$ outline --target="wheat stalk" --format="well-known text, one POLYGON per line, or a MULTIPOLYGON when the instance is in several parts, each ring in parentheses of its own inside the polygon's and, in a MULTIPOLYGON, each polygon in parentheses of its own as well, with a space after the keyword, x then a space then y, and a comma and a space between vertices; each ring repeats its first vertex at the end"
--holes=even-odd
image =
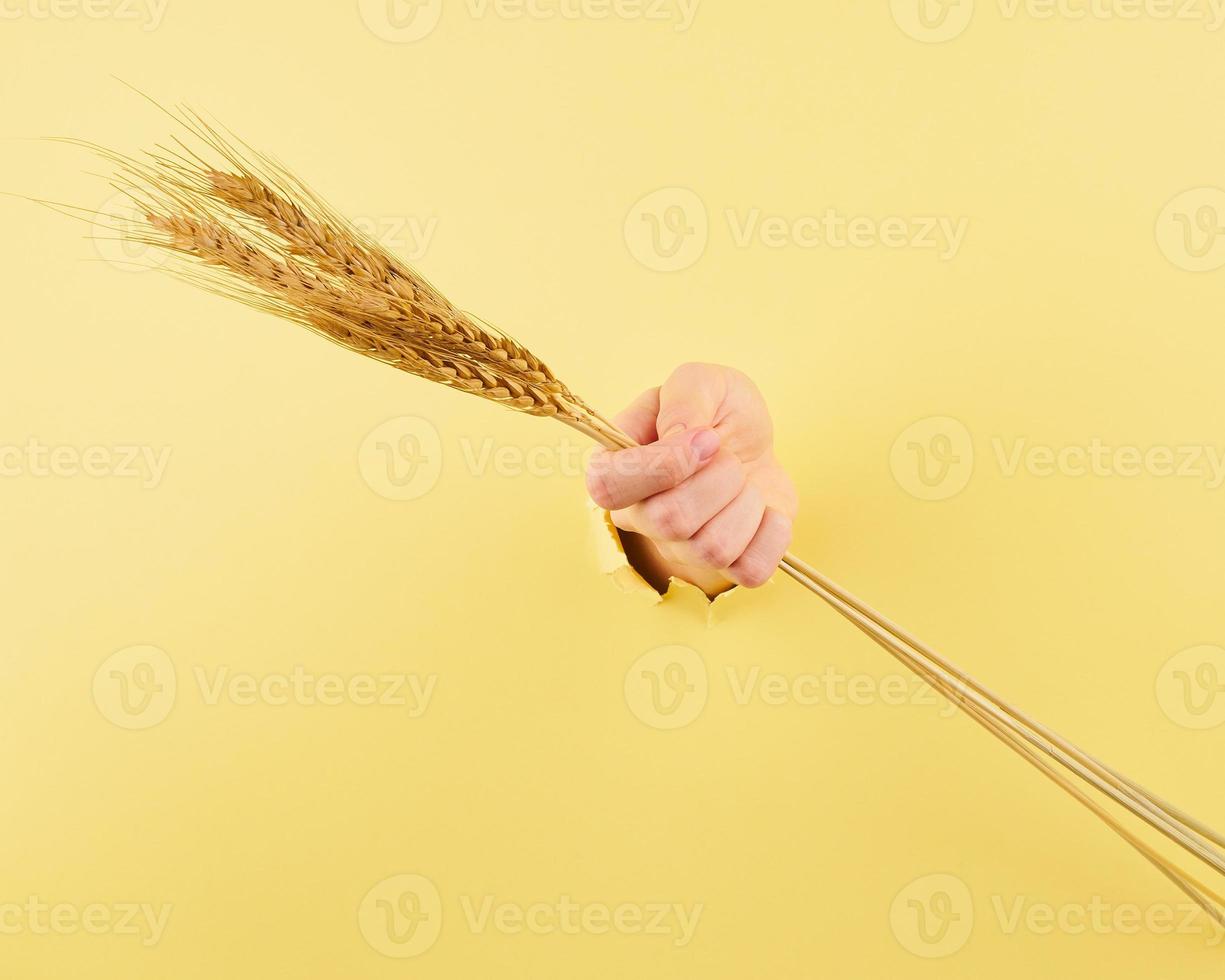
MULTIPOLYGON (((128 240, 159 248, 182 260, 173 271, 197 285, 300 324, 343 347, 410 373, 531 415, 554 418, 611 449, 631 447, 634 442, 580 398, 521 343, 455 307, 427 281, 378 242, 360 232, 285 168, 204 120, 200 115, 184 108, 174 117, 203 146, 198 153, 181 140, 136 159, 83 143, 107 158, 116 168, 113 186, 130 196, 143 218, 116 230, 128 240)), ((1136 836, 1084 790, 1091 788, 1174 843, 1217 874, 1225 874, 1225 838, 1017 711, 927 646, 790 553, 779 566, 1105 822, 1220 924, 1225 926, 1225 899, 1136 836)))

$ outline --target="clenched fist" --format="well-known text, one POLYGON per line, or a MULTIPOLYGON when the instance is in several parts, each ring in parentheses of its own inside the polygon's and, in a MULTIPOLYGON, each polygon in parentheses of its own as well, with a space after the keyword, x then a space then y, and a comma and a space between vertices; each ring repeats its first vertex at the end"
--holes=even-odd
POLYGON ((763 398, 748 376, 728 367, 693 363, 679 366, 661 387, 647 390, 613 421, 642 446, 614 452, 600 451, 592 457, 587 474, 587 488, 595 503, 611 512, 613 523, 622 531, 629 559, 650 583, 661 590, 671 575, 681 578, 714 595, 738 584, 753 588, 767 582, 790 543, 797 502, 795 487, 774 456, 772 424, 763 398))

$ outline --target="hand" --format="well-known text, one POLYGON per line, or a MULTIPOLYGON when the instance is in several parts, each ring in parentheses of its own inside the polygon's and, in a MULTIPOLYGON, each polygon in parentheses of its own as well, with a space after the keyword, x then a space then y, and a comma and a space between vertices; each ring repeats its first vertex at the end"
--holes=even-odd
POLYGON ((764 400, 751 379, 731 368, 704 364, 686 364, 676 369, 662 386, 646 391, 613 421, 642 447, 595 453, 587 471, 587 488, 594 502, 611 512, 613 522, 622 532, 630 562, 661 592, 671 575, 686 580, 714 595, 737 584, 757 588, 769 579, 789 545, 798 504, 795 487, 773 454, 773 428, 764 400))

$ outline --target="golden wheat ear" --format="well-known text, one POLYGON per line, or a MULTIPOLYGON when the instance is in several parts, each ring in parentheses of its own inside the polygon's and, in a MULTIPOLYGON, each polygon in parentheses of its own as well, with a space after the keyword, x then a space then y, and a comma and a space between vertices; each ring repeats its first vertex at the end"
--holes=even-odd
MULTIPOLYGON (((116 170, 114 186, 128 194, 141 217, 122 231, 130 240, 164 250, 178 260, 173 269, 192 283, 297 323, 346 348, 415 375, 532 415, 555 418, 610 448, 629 448, 634 442, 584 402, 525 346, 453 306, 438 290, 386 248, 354 227, 289 171, 185 108, 174 117, 193 138, 196 149, 179 140, 136 159, 100 150, 116 170)), ((1215 874, 1225 875, 1225 838, 1027 717, 914 637, 791 553, 779 566, 1108 825, 1217 922, 1225 926, 1225 897, 1184 871, 1122 824, 1103 804, 1112 804, 1162 835, 1215 874)))
POLYGON ((160 249, 172 256, 171 271, 203 288, 299 323, 341 346, 419 376, 537 416, 553 416, 611 446, 624 440, 550 371, 546 364, 513 338, 457 309, 413 268, 340 215, 285 168, 228 137, 190 109, 174 117, 195 138, 196 150, 180 140, 135 158, 96 148, 115 169, 112 185, 129 197, 140 218, 120 230, 128 241, 160 249))

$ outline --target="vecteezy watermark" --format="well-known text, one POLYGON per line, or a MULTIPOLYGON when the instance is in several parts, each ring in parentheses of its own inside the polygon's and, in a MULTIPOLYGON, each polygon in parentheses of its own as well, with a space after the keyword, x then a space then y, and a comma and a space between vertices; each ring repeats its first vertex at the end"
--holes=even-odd
POLYGON ((396 43, 409 43, 421 40, 431 34, 439 24, 443 9, 443 0, 357 0, 361 19, 373 35, 385 41, 396 43))
POLYGON ((376 215, 353 217, 350 222, 357 230, 384 248, 402 255, 410 261, 419 261, 425 257, 436 233, 439 221, 437 217, 424 218, 413 216, 376 215))
POLYGON ((511 936, 528 935, 540 936, 611 935, 667 938, 675 948, 688 946, 695 935, 704 907, 702 903, 578 901, 564 894, 555 899, 525 903, 498 899, 495 895, 478 896, 460 896, 460 903, 466 927, 473 935, 492 931, 511 936))
POLYGON ((834 208, 827 208, 821 214, 791 216, 767 215, 757 208, 741 210, 726 209, 724 213, 734 245, 739 248, 749 248, 758 245, 771 249, 794 247, 810 249, 819 247, 867 249, 881 247, 889 249, 936 249, 941 260, 946 261, 955 258, 963 243, 969 224, 967 217, 929 216, 889 216, 847 215, 834 208))
MULTIPOLYGON (((167 264, 172 258, 171 251, 156 244, 143 209, 129 194, 120 191, 111 195, 98 206, 91 219, 91 240, 98 255, 110 265, 125 272, 142 272, 157 269, 167 264)), ((360 233, 375 243, 412 261, 418 261, 425 257, 438 230, 439 218, 401 215, 359 215, 350 219, 350 224, 360 233)))
POLYGON ((638 719, 652 728, 667 730, 679 729, 690 724, 700 715, 706 704, 709 692, 709 678, 704 660, 694 649, 680 645, 667 645, 648 651, 634 661, 627 669, 624 680, 624 694, 627 706, 638 719))
POLYGON ((989 897, 995 921, 1004 935, 1027 934, 1037 936, 1065 935, 1072 936, 1089 935, 1158 936, 1179 935, 1203 937, 1207 947, 1217 947, 1225 937, 1225 932, 1194 903, 1166 904, 1113 903, 1098 895, 1083 903, 1053 903, 1035 900, 1023 895, 996 895, 989 897))
MULTIPOLYGON (((701 903, 579 901, 566 894, 546 900, 526 902, 502 899, 492 893, 458 895, 459 922, 474 936, 493 932, 507 936, 637 936, 667 939, 676 947, 686 947, 694 938, 704 907, 701 903)), ((445 915, 439 890, 429 878, 418 874, 399 874, 380 881, 362 897, 357 914, 359 932, 374 951, 392 958, 409 958, 426 953, 438 940, 445 915)))
MULTIPOLYGON (((1034 21, 1045 22, 1059 20, 1069 22, 1094 21, 1152 22, 1163 23, 1175 22, 1198 25, 1210 32, 1218 31, 1225 22, 1225 0, 997 0, 994 5, 983 3, 983 7, 994 6, 1003 20, 1010 21, 1023 17, 1034 21)), ((894 22, 908 36, 925 43, 941 43, 958 37, 969 27, 975 11, 975 0, 889 0, 894 22)))
POLYGON ((993 436, 991 440, 994 457, 1003 476, 1012 477, 1023 471, 1036 478, 1059 476, 1074 478, 1095 477, 1113 479, 1142 477, 1187 479, 1203 483, 1207 489, 1216 490, 1225 485, 1225 451, 1213 445, 1182 444, 1176 445, 1113 445, 1095 437, 1081 443, 1058 445, 1034 443, 1023 437, 1006 440, 993 436))
POLYGON ((942 696, 923 679, 911 673, 892 673, 879 676, 864 673, 848 674, 833 665, 827 665, 819 672, 804 672, 792 675, 764 671, 758 666, 743 668, 729 665, 725 669, 727 687, 733 703, 741 707, 756 705, 771 707, 870 707, 879 705, 889 707, 918 706, 935 708, 942 717, 954 716, 958 710, 956 704, 942 696))
MULTIPOLYGON (((757 207, 724 207, 722 217, 732 246, 739 249, 762 248, 773 250, 788 248, 934 250, 942 261, 954 259, 964 243, 970 220, 965 217, 849 214, 831 206, 819 212, 787 215, 768 213, 757 207)), ((665 187, 642 196, 629 210, 623 224, 623 236, 630 254, 642 265, 656 272, 677 272, 691 267, 702 257, 709 243, 711 224, 706 204, 694 190, 682 187, 665 187)))
POLYGON ((418 499, 431 491, 442 474, 443 456, 440 432, 429 420, 414 416, 402 416, 383 422, 368 433, 358 450, 358 468, 363 479, 374 492, 388 500, 405 501, 418 499))
POLYGON ((440 432, 431 421, 417 416, 401 416, 382 423, 369 432, 358 449, 358 469, 364 481, 376 494, 390 500, 407 501, 422 498, 437 485, 442 473, 445 457, 457 461, 471 478, 497 477, 506 479, 559 477, 574 479, 581 477, 594 448, 589 444, 566 438, 559 442, 538 444, 527 447, 500 443, 493 437, 484 434, 480 438, 459 437, 456 446, 444 449, 440 432))
POLYGON ((35 21, 102 20, 138 23, 143 31, 150 32, 160 28, 170 0, 0 0, 0 20, 30 19, 35 21))
POLYGON ((977 928, 992 926, 1008 937, 1023 934, 1039 937, 1096 935, 1155 936, 1181 935, 1202 937, 1209 947, 1217 947, 1225 937, 1225 932, 1194 903, 1167 904, 1116 903, 1095 895, 1086 902, 1052 903, 1021 894, 992 894, 986 897, 990 915, 983 914, 966 883, 956 875, 941 873, 922 876, 900 889, 890 905, 889 920, 892 933, 902 947, 916 956, 929 959, 950 957, 964 948, 977 928))
POLYGON ((974 903, 969 889, 961 879, 951 874, 938 873, 925 875, 911 882, 899 891, 893 900, 889 912, 889 921, 893 935, 906 950, 917 956, 932 959, 950 956, 962 949, 970 939, 974 924, 974 903))
POLYGON ((974 0, 890 0, 890 7, 893 18, 898 27, 914 39, 928 43, 938 43, 953 39, 962 33, 969 25, 974 13, 974 0))
POLYGON ((1225 266, 1225 190, 1214 187, 1200 187, 1181 192, 1168 202, 1158 216, 1155 229, 1156 241, 1163 255, 1175 266, 1186 271, 1203 272, 1212 271, 1225 266))
POLYGON ((0 444, 0 478, 73 478, 82 476, 95 479, 111 478, 136 480, 144 490, 156 488, 164 477, 172 452, 169 446, 157 448, 146 445, 94 445, 81 447, 69 445, 46 445, 32 437, 23 444, 0 444))
POLYGON ((357 917, 359 930, 371 948, 385 956, 393 958, 408 958, 422 954, 437 942, 442 926, 442 905, 439 891, 430 879, 417 874, 401 874, 387 878, 370 888, 360 902, 357 917))
POLYGON ((894 478, 903 489, 920 500, 941 500, 950 498, 961 492, 969 482, 974 470, 974 445, 968 429, 958 420, 945 416, 934 416, 914 422, 899 434, 891 447, 889 461, 894 478))
POLYGON ((435 691, 438 678, 436 674, 425 675, 394 673, 314 674, 301 665, 295 665, 287 672, 274 672, 257 675, 245 672, 232 672, 227 665, 209 669, 200 666, 193 667, 192 675, 203 703, 211 707, 224 703, 239 707, 263 706, 336 707, 346 705, 362 707, 392 707, 404 710, 409 718, 420 718, 428 709, 435 691))
POLYGON ((683 464, 687 448, 678 446, 674 458, 660 452, 639 460, 634 454, 604 454, 589 442, 564 436, 557 440, 525 446, 500 442, 486 433, 477 437, 459 436, 445 446, 440 431, 431 421, 418 416, 400 416, 379 424, 367 434, 358 448, 357 459, 359 474, 372 491, 388 500, 405 501, 419 499, 434 489, 440 479, 447 459, 471 478, 525 479, 581 479, 589 469, 598 473, 607 468, 623 474, 635 466, 656 468, 683 464))
MULTIPOLYGON (((1002 477, 1010 479, 1023 475, 1039 479, 1059 478, 1080 479, 1179 479, 1201 483, 1206 489, 1215 491, 1225 486, 1225 447, 1201 443, 1155 444, 1116 444, 1095 436, 1081 441, 1058 444, 1035 442, 1024 436, 1005 437, 996 435, 988 438, 990 453, 986 455, 1002 477)), ((934 416, 917 421, 901 432, 892 445, 888 462, 895 480, 905 491, 922 500, 945 500, 964 490, 975 471, 975 460, 985 455, 976 452, 974 439, 965 425, 952 417, 934 416)))
POLYGON ((110 655, 96 670, 93 680, 93 701, 103 717, 119 727, 131 730, 148 729, 165 720, 174 705, 177 692, 177 673, 168 653, 149 644, 124 648, 110 655))
POLYGON ((1162 667, 1157 676, 1155 690, 1157 701, 1165 715, 1176 724, 1192 730, 1209 730, 1225 724, 1225 649, 1212 645, 1199 645, 1181 651, 1169 659, 1162 667))
MULTIPOLYGON (((600 21, 615 20, 667 25, 679 33, 688 31, 693 25, 701 0, 463 0, 447 6, 473 20, 496 19, 507 21, 600 21)), ((394 43, 409 43, 427 38, 439 26, 443 13, 443 0, 358 0, 362 21, 377 38, 394 43)))
POLYGON ((142 946, 151 947, 159 943, 165 933, 174 905, 167 903, 110 903, 94 902, 79 904, 68 902, 49 903, 36 896, 30 896, 20 902, 0 902, 0 936, 30 935, 35 936, 69 936, 80 935, 128 937, 138 938, 142 946))
POLYGON ((998 9, 1006 20, 1021 16, 1040 21, 1062 20, 1071 21, 1123 21, 1178 22, 1201 25, 1209 32, 1216 32, 1225 22, 1225 0, 997 0, 998 9))
POLYGON ((716 691, 737 707, 824 707, 919 706, 935 708, 943 718, 956 713, 957 708, 916 675, 891 673, 880 677, 866 674, 848 674, 831 664, 818 671, 789 674, 765 670, 760 666, 725 665, 721 685, 712 685, 706 663, 698 652, 687 646, 671 645, 650 650, 630 664, 624 677, 625 701, 631 713, 649 727, 667 731, 684 727, 695 721, 716 691))
POLYGON ((171 252, 145 240, 148 228, 144 211, 129 194, 120 191, 113 194, 99 204, 91 219, 90 239, 97 255, 112 267, 124 272, 146 272, 163 267, 171 259, 171 252))
MULTIPOLYGON (((235 707, 337 707, 344 706, 396 708, 413 720, 423 716, 431 704, 438 682, 437 674, 375 673, 314 673, 299 664, 284 672, 253 673, 237 671, 226 665, 208 667, 193 665, 189 674, 203 706, 229 705, 235 707)), ((167 652, 153 646, 138 646, 122 649, 108 657, 93 675, 93 699, 99 711, 108 720, 124 729, 147 729, 165 720, 176 703, 180 685, 179 672, 167 652)))
POLYGON ((665 187, 649 193, 637 201, 629 211, 624 222, 623 235, 631 255, 647 268, 661 272, 681 271, 694 265, 704 254, 709 238, 709 219, 705 204, 693 190, 681 187, 665 187))

